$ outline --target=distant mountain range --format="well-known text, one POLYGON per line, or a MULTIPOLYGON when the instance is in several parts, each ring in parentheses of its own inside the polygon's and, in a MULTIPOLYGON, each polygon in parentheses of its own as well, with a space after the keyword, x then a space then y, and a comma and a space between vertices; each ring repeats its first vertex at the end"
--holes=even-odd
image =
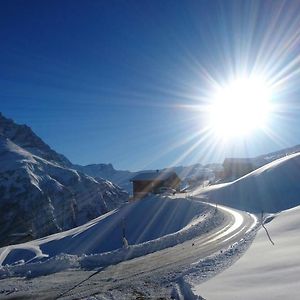
POLYGON ((0 114, 0 246, 14 242, 14 243, 32 239, 71 228, 82 224, 102 214, 119 206, 128 199, 128 193, 112 183, 104 179, 94 178, 74 169, 72 164, 67 158, 53 150, 45 143, 26 125, 19 125, 0 114))
MULTIPOLYGON (((221 179, 224 181, 229 181, 241 177, 236 174, 236 176, 231 176, 227 178, 222 178, 223 166, 222 164, 214 163, 203 165, 198 163, 188 166, 179 166, 162 169, 161 171, 169 171, 167 170, 175 171, 182 181, 182 186, 190 186, 194 187, 208 180, 213 183, 221 179)), ((96 178, 102 178, 110 181, 116 184, 130 193, 132 192, 132 186, 130 179, 143 172, 151 172, 156 170, 146 170, 134 172, 123 170, 116 170, 112 164, 107 164, 102 163, 98 164, 92 164, 84 166, 78 165, 73 165, 72 167, 77 170, 96 178)), ((300 145, 295 146, 252 158, 232 158, 226 159, 237 163, 242 162, 246 162, 252 165, 253 170, 258 168, 268 163, 277 159, 300 151, 300 145)))
POLYGON ((105 179, 110 181, 117 185, 128 192, 131 192, 131 184, 130 179, 134 177, 138 172, 132 172, 124 170, 118 170, 114 169, 113 165, 109 163, 110 164, 99 163, 101 164, 92 164, 84 166, 78 165, 73 165, 73 168, 88 175, 98 179, 105 179))

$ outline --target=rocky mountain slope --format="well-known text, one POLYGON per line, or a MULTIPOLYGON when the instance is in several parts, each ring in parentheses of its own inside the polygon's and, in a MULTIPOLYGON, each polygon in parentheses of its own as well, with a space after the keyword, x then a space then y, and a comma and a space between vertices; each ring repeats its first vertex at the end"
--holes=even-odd
POLYGON ((115 170, 112 164, 107 164, 101 163, 99 164, 92 164, 83 166, 79 165, 73 165, 73 168, 79 171, 89 175, 95 178, 103 179, 108 180, 112 182, 120 187, 124 189, 128 192, 131 192, 132 188, 132 183, 131 185, 130 179, 134 177, 135 175, 139 173, 140 172, 132 172, 124 170, 115 170))
POLYGON ((0 111, 0 135, 7 138, 22 148, 33 154, 52 162, 60 164, 61 166, 70 167, 73 165, 66 157, 61 154, 59 154, 52 149, 40 138, 31 130, 31 128, 26 125, 21 125, 17 124, 12 120, 4 117, 0 111))
POLYGON ((71 164, 64 156, 57 153, 46 144, 25 125, 18 125, 0 114, 0 246, 4 245, 28 240, 75 227, 119 206, 128 199, 128 194, 124 191, 110 182, 102 179, 96 179, 70 168, 71 164))

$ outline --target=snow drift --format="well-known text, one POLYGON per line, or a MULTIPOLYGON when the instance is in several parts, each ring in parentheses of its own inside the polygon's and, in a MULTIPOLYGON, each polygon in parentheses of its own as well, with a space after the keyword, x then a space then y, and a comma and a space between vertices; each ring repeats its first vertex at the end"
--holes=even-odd
POLYGON ((243 210, 254 212, 276 212, 300 205, 300 153, 296 153, 279 159, 268 164, 230 183, 217 185, 202 189, 196 190, 195 194, 202 197, 206 197, 211 201, 226 205, 243 210))
POLYGON ((238 299, 252 300, 253 299, 298 299, 299 297, 300 249, 300 206, 284 211, 283 210, 271 223, 265 224, 274 243, 274 247, 270 242, 263 228, 261 228, 250 248, 240 260, 230 268, 214 278, 202 284, 198 285, 194 281, 194 292, 202 296, 207 299, 217 300, 238 299))
POLYGON ((110 212, 76 228, 25 243, 4 247, 0 249, 0 272, 0 277, 15 276, 35 276, 47 274, 71 267, 80 267, 90 268, 104 266, 147 254, 152 252, 176 245, 208 231, 220 225, 223 220, 223 214, 212 207, 197 201, 186 199, 170 199, 153 196, 134 203, 129 203, 120 208, 110 212), (125 234, 129 244, 129 248, 123 248, 122 238, 123 234, 123 228, 125 228, 125 234), (62 263, 51 271, 51 267, 55 262, 62 263))

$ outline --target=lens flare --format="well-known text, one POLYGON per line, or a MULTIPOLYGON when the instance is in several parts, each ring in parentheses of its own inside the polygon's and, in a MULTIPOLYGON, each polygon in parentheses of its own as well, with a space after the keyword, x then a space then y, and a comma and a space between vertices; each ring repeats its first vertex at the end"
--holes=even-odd
POLYGON ((218 87, 214 94, 212 102, 208 109, 209 113, 209 126, 216 135, 226 138, 231 137, 239 137, 247 135, 256 129, 264 129, 267 123, 269 115, 272 109, 270 101, 272 95, 271 88, 266 81, 258 77, 236 79, 226 86, 218 87))

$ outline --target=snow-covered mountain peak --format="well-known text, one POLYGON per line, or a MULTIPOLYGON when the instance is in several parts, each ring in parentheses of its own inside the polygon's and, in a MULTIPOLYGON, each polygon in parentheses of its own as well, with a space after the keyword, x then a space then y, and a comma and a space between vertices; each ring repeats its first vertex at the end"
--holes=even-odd
POLYGON ((57 153, 46 144, 26 125, 18 125, 1 115, 0 120, 0 245, 19 242, 28 240, 75 227, 84 223, 123 204, 128 198, 128 194, 120 188, 109 182, 100 178, 96 179, 71 168, 71 163, 61 155, 57 153))
POLYGON ((69 161, 66 157, 61 154, 59 154, 52 149, 39 137, 35 134, 29 126, 16 124, 14 121, 5 117, 0 113, 0 135, 9 139, 17 145, 30 152, 43 158, 47 160, 52 161, 61 165, 69 167, 73 164, 69 161))

